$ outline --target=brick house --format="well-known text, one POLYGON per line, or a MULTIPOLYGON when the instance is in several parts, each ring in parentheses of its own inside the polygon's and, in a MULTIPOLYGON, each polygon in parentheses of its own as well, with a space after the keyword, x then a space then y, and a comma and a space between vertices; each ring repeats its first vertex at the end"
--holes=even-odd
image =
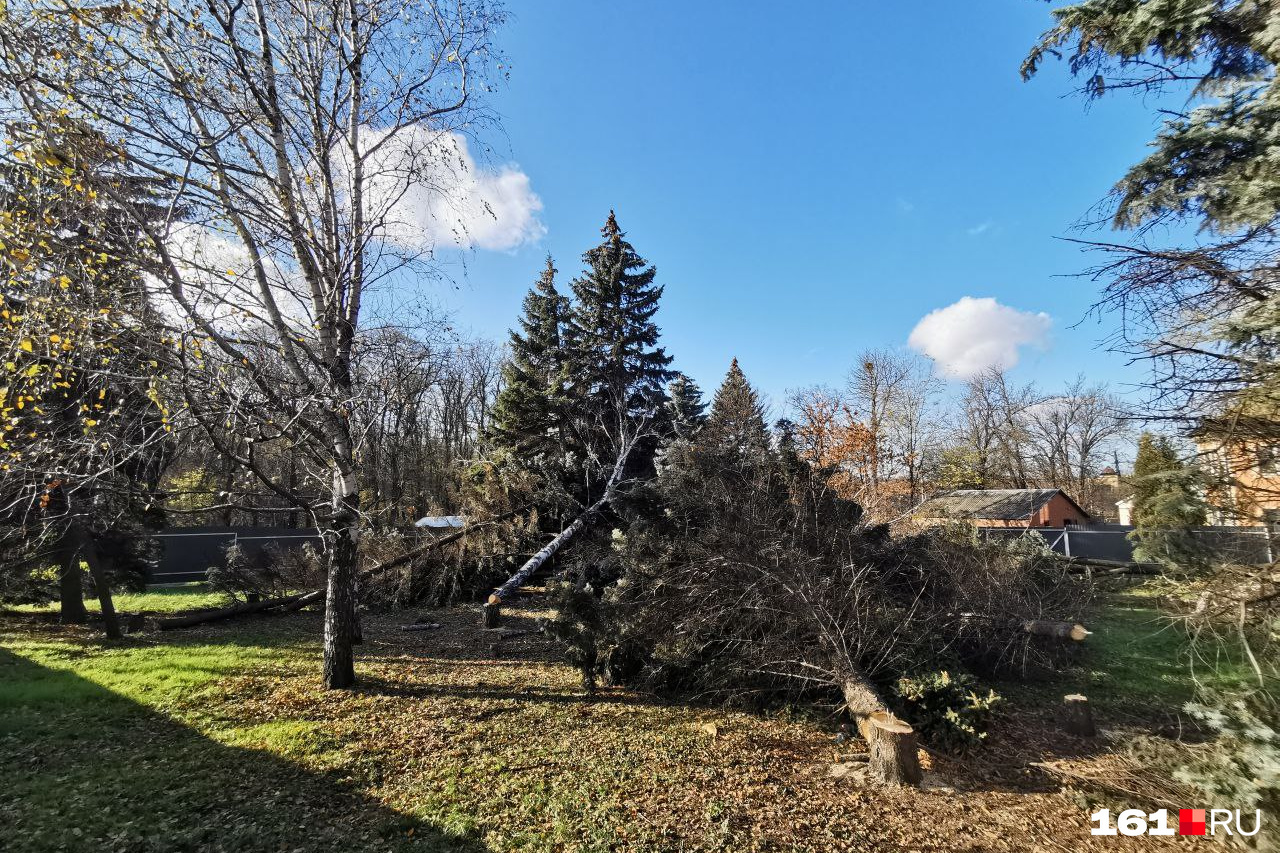
POLYGON ((1080 505, 1060 489, 1017 489, 983 490, 970 489, 946 492, 938 495, 921 505, 914 514, 917 520, 940 523, 945 521, 966 520, 979 527, 1008 528, 1058 528, 1083 525, 1089 522, 1091 517, 1080 505))
POLYGON ((1212 524, 1228 526, 1280 525, 1280 421, 1243 415, 1236 417, 1206 418, 1192 432, 1198 451, 1202 468, 1209 480, 1206 496, 1210 509, 1212 524))

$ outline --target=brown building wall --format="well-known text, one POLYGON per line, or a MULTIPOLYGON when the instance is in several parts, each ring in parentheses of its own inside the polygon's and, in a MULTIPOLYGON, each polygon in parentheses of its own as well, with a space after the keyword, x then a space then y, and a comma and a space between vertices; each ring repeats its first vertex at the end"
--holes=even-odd
POLYGON ((978 527, 1010 528, 1043 527, 1062 528, 1068 521, 1074 524, 1084 524, 1088 519, 1075 505, 1061 494, 1057 494, 1029 519, 1014 520, 974 518, 973 523, 978 527))
POLYGON ((1206 498, 1215 516, 1210 523, 1229 525, 1251 525, 1263 523, 1275 523, 1280 517, 1280 477, 1270 456, 1278 451, 1264 453, 1262 447, 1253 443, 1237 442, 1227 444, 1202 442, 1199 449, 1212 478, 1206 498))

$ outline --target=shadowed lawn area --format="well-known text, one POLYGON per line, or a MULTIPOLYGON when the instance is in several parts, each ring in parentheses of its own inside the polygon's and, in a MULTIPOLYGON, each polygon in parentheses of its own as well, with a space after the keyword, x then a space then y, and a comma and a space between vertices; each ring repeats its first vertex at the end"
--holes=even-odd
POLYGON ((224 675, 235 665, 270 663, 279 653, 264 647, 246 659, 230 646, 218 653, 200 646, 140 657, 137 649, 77 652, 58 643, 22 643, 20 654, 0 647, 0 762, 5 780, 0 799, 5 849, 16 851, 88 850, 137 851, 217 850, 221 851, 464 850, 483 848, 440 833, 361 795, 357 781, 343 774, 318 772, 286 759, 300 750, 341 749, 338 743, 318 744, 313 732, 295 724, 265 723, 256 730, 228 730, 223 743, 138 701, 149 694, 164 702, 224 675))
MULTIPOLYGON (((1072 849, 1152 849, 1151 839, 1093 839, 1086 810, 1062 792, 975 770, 968 762, 925 763, 929 775, 924 789, 889 790, 862 782, 850 757, 860 745, 838 742, 826 711, 763 716, 663 701, 612 687, 589 699, 550 641, 534 632, 498 642, 479 630, 473 607, 431 612, 439 631, 401 632, 407 612, 368 616, 357 665, 360 687, 352 692, 324 692, 319 679, 320 614, 310 612, 238 620, 105 644, 83 627, 59 626, 28 616, 0 617, 0 826, 5 850, 233 851, 564 850, 1023 850, 1043 846, 1050 837, 1072 849)), ((538 612, 511 608, 506 627, 531 628, 538 612)))

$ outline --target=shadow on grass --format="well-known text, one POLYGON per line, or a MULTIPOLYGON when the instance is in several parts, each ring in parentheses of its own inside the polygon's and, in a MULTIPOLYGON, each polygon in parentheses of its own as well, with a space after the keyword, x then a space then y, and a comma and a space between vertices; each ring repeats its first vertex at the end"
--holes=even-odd
POLYGON ((390 809, 361 793, 352 777, 309 770, 267 752, 225 746, 142 705, 66 670, 47 668, 0 647, 0 777, 0 825, 7 851, 89 850, 144 851, 449 851, 476 853, 489 849, 477 841, 449 836, 427 824, 390 809))

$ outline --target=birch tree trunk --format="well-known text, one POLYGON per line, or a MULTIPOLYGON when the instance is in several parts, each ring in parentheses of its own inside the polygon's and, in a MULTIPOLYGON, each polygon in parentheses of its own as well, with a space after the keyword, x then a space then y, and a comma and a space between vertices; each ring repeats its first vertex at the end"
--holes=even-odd
POLYGON ((324 681, 326 689, 347 689, 355 684, 353 645, 359 633, 356 608, 356 593, 359 529, 359 495, 353 470, 343 473, 335 472, 334 515, 325 536, 328 561, 324 624, 324 681))
POLYGON ((110 140, 112 161, 153 189, 142 203, 106 182, 99 188, 141 233, 150 262, 149 286, 175 324, 166 369, 182 397, 181 427, 196 427, 236 473, 248 473, 262 488, 324 527, 326 548, 325 684, 337 689, 354 683, 350 644, 359 633, 355 607, 361 476, 370 415, 385 401, 354 372, 365 289, 407 270, 430 270, 445 231, 473 246, 454 188, 470 181, 465 137, 488 122, 483 93, 502 68, 492 38, 505 15, 486 0, 319 0, 298 4, 253 0, 137 0, 123 16, 115 6, 79 6, 69 20, 59 0, 32 0, 5 18, 19 23, 0 32, 0 77, 32 127, 56 119, 110 140), (330 502, 316 496, 315 482, 334 476, 330 502), (273 461, 286 455, 302 469, 285 475, 273 461), (69 47, 55 62, 53 44, 69 47))
POLYGON ((352 524, 344 529, 338 528, 331 532, 324 621, 324 682, 327 689, 347 689, 355 684, 353 641, 356 629, 355 572, 356 543, 352 537, 356 527, 352 524))

